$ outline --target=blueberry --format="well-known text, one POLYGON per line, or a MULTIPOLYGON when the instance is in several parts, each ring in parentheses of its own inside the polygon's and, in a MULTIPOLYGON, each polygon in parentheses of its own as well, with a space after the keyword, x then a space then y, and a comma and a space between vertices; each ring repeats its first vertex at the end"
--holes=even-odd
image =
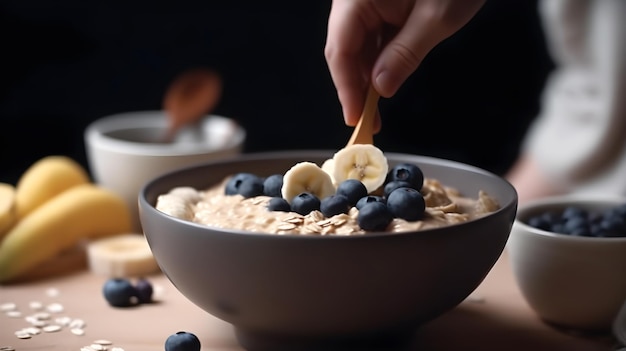
POLYGON ((423 217, 426 206, 425 201, 421 193, 417 189, 406 187, 403 187, 396 189, 390 193, 387 199, 387 205, 394 217, 404 219, 408 221, 415 221, 420 219, 423 217))
POLYGON ((239 189, 243 181, 248 178, 253 177, 251 178, 257 177, 256 175, 249 173, 242 172, 234 175, 228 181, 225 187, 225 195, 234 195, 239 194, 239 189))
POLYGON ((264 180, 263 185, 263 194, 267 196, 274 197, 282 197, 283 175, 281 174, 274 174, 269 176, 264 180))
POLYGON ((566 217, 563 222, 563 230, 565 234, 579 235, 582 236, 586 233, 589 233, 589 224, 587 220, 586 215, 577 214, 573 214, 568 218, 566 217))
POLYGON ((424 177, 422 170, 415 164, 409 163, 401 163, 392 167, 389 171, 386 177, 385 184, 394 181, 401 181, 409 183, 411 188, 413 188, 419 191, 423 187, 424 177))
POLYGON ((127 307, 135 305, 137 302, 137 291, 136 289, 129 280, 122 278, 110 278, 105 283, 103 287, 103 294, 106 300, 111 306, 118 307, 127 307))
POLYGON ((599 224, 602 231, 599 236, 608 237, 615 237, 626 236, 626 223, 622 217, 614 216, 605 216, 599 224))
POLYGON ((574 206, 567 206, 563 211, 561 215, 562 220, 567 220, 573 218, 586 218, 588 217, 588 213, 584 209, 574 206))
POLYGON ((201 351, 201 345, 200 341, 196 335, 192 333, 184 331, 180 331, 171 335, 166 339, 165 344, 165 351, 201 351))
POLYGON ((136 281, 135 285, 138 301, 140 303, 148 303, 152 302, 153 288, 151 282, 144 278, 140 278, 136 281))
POLYGON ((364 205, 359 211, 357 218, 357 222, 361 229, 368 231, 385 231, 393 219, 393 215, 384 203, 375 201, 376 202, 370 202, 364 205))
POLYGON ((593 212, 574 205, 570 205, 563 209, 560 213, 550 212, 539 213, 531 217, 527 220, 527 224, 536 228, 562 234, 576 236, 609 237, 626 236, 626 205, 619 205, 600 212, 593 212))
POLYGON ((262 178, 254 175, 245 178, 241 180, 240 185, 239 183, 238 193, 246 198, 249 198, 257 196, 263 195, 264 189, 264 182, 262 178))
POLYGON ((544 216, 540 215, 535 216, 531 217, 527 220, 527 224, 532 227, 546 231, 550 231, 553 222, 544 216))
POLYGON ((285 199, 281 197, 274 197, 270 198, 267 205, 267 210, 271 211, 291 212, 291 208, 289 202, 285 199))
POLYGON ((356 179, 347 179, 338 184, 336 191, 336 195, 337 194, 345 196, 348 200, 350 205, 354 206, 359 199, 363 197, 369 195, 366 186, 360 181, 356 179))
POLYGON ((315 210, 320 210, 321 203, 320 199, 311 193, 303 192, 296 196, 291 200, 291 210, 298 213, 302 215, 306 215, 315 210))
POLYGON ((365 204, 372 202, 379 202, 386 203, 386 199, 381 196, 373 195, 370 195, 363 197, 357 201, 357 202, 355 206, 359 211, 365 204))
POLYGON ((350 200, 346 196, 339 194, 333 194, 322 199, 320 205, 320 210, 325 217, 331 217, 338 214, 347 213, 351 207, 350 200))
POLYGON ((383 190, 383 195, 386 199, 392 191, 398 188, 404 187, 409 188, 413 187, 412 186, 409 182, 403 181, 392 181, 385 184, 383 190))

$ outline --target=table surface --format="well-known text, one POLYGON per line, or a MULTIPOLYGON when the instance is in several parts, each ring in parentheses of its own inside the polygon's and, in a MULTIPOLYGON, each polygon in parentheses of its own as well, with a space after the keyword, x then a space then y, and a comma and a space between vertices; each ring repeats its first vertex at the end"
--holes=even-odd
MULTIPOLYGON (((204 312, 181 295, 163 274, 148 277, 155 287, 155 303, 129 308, 111 308, 102 297, 101 289, 106 278, 92 274, 86 268, 85 257, 81 255, 67 255, 28 280, 0 287, 0 304, 5 310, 8 303, 13 303, 20 314, 3 312, 0 316, 0 348, 10 346, 17 350, 78 351, 98 340, 105 339, 126 351, 144 351, 163 350, 166 337, 178 331, 188 331, 198 336, 202 345, 202 350, 241 351, 230 325, 204 312), (14 333, 30 325, 25 318, 36 313, 32 307, 31 302, 40 302, 45 308, 56 302, 63 307, 63 311, 51 313, 50 323, 79 319, 85 321, 84 334, 80 336, 73 334, 67 325, 57 332, 43 332, 28 339, 19 339, 14 333), (78 259, 81 269, 66 267, 75 267, 78 259)), ((454 309, 418 329, 415 335, 415 350, 485 350, 609 351, 616 344, 610 335, 584 335, 561 330, 541 322, 525 301, 513 279, 506 250, 483 282, 471 296, 454 309)))

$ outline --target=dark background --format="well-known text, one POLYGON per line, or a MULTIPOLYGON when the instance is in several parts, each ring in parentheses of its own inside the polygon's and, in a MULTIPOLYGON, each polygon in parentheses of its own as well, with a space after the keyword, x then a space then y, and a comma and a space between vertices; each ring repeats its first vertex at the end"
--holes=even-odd
MULTIPOLYGON (((0 182, 15 183, 22 172, 40 157, 53 154, 69 155, 87 166, 82 133, 89 122, 103 116, 127 111, 160 109, 164 92, 175 75, 195 66, 213 67, 222 74, 225 86, 222 99, 214 112, 237 119, 249 132, 245 152, 288 149, 338 149, 346 143, 352 130, 344 125, 336 95, 323 54, 330 1, 170 1, 0 0, 0 182)), ((539 107, 539 95, 552 64, 547 55, 534 0, 488 1, 470 24, 435 49, 394 98, 380 100, 383 128, 374 141, 383 150, 435 156, 469 163, 500 174, 508 170, 519 151, 519 143, 539 107)))

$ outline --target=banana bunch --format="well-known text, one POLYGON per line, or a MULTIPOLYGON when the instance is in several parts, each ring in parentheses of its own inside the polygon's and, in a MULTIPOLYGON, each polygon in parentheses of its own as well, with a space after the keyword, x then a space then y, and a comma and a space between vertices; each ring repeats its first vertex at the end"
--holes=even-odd
POLYGON ((313 194, 320 198, 333 194, 338 184, 347 179, 356 179, 362 182, 367 189, 368 193, 373 193, 383 185, 389 168, 387 159, 382 150, 371 144, 352 144, 337 151, 332 158, 325 160, 320 167, 313 163, 304 161, 292 166, 284 175, 282 194, 283 198, 289 200, 298 194, 305 191, 313 194))
POLYGON ((83 167, 72 159, 64 156, 47 156, 37 161, 24 172, 15 186, 7 183, 0 183, 0 284, 16 280, 80 243, 130 232, 131 228, 131 215, 124 200, 118 195, 91 182, 87 172, 83 167))

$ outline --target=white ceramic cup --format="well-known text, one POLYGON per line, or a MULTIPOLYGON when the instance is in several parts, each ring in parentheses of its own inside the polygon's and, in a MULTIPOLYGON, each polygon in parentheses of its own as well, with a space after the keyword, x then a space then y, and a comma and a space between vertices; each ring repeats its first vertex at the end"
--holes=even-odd
POLYGON ((100 118, 88 125, 84 133, 87 160, 94 182, 121 195, 128 204, 133 218, 134 229, 141 233, 141 226, 138 216, 138 195, 143 185, 153 178, 173 170, 198 163, 235 156, 242 152, 247 132, 232 119, 214 115, 208 115, 192 128, 183 129, 171 143, 163 142, 167 124, 166 112, 157 110, 121 113, 100 118))
POLYGON ((507 245, 514 276, 523 295, 529 304, 542 319, 552 324, 567 328, 588 331, 605 331, 609 330, 621 307, 626 301, 626 237, 599 238, 595 237, 580 237, 549 232, 534 228, 525 223, 531 216, 550 211, 562 211, 566 206, 571 205, 593 211, 600 211, 626 202, 626 198, 556 196, 533 201, 520 206, 507 245))

